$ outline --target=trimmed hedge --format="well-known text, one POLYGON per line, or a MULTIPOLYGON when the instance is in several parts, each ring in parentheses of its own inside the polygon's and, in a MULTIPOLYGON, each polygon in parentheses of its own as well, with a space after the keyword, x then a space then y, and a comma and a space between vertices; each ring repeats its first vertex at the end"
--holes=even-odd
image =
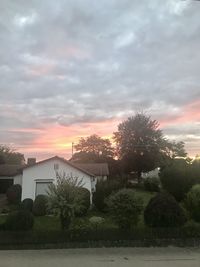
POLYGON ((42 216, 46 215, 47 211, 47 196, 43 195, 40 195, 36 196, 36 197, 33 204, 33 214, 36 216, 42 216))

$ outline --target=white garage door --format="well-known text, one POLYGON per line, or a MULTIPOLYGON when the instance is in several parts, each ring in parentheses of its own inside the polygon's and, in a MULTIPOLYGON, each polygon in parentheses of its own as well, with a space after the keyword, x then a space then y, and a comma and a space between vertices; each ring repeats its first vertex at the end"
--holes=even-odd
POLYGON ((47 195, 48 187, 51 183, 52 185, 52 182, 36 182, 36 196, 39 195, 43 194, 41 195, 47 195))

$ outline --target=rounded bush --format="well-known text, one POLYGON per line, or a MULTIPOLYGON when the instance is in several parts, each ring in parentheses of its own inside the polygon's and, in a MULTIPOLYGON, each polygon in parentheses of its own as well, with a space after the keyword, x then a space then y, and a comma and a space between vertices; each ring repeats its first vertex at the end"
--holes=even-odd
POLYGON ((105 199, 113 192, 115 192, 121 188, 121 184, 117 181, 111 180, 109 181, 98 181, 96 185, 96 190, 93 194, 93 203, 96 208, 100 211, 105 211, 106 207, 106 203, 105 199))
POLYGON ((28 210, 28 211, 32 212, 33 206, 33 200, 29 198, 27 198, 23 200, 21 204, 22 209, 28 210))
POLYGON ((90 206, 90 194, 89 190, 88 190, 85 188, 77 188, 77 195, 75 209, 75 216, 79 216, 78 217, 86 215, 88 210, 90 206))
POLYGON ((195 182, 193 176, 193 172, 191 166, 190 166, 185 163, 175 161, 174 163, 162 169, 161 170, 160 174, 160 178, 163 189, 167 191, 169 193, 174 196, 177 201, 182 201, 185 197, 188 192, 194 184, 195 182))
POLYGON ((145 179, 144 182, 144 188, 146 191, 155 192, 159 192, 160 190, 160 181, 158 177, 149 177, 145 179))
POLYGON ((20 203, 21 199, 22 188, 21 185, 17 184, 15 184, 10 187, 8 189, 6 194, 8 202, 11 204, 16 204, 20 203))
POLYGON ((6 220, 5 225, 5 229, 11 231, 19 231, 17 230, 25 231, 30 230, 33 228, 34 222, 34 218, 32 214, 28 211, 24 210, 17 210, 19 211, 15 211, 9 214, 6 220))
POLYGON ((174 197, 166 193, 159 193, 154 197, 150 200, 144 211, 144 220, 146 224, 147 225, 151 227, 175 227, 180 226, 184 224, 186 220, 186 217, 184 211, 179 205, 176 201, 174 197))
POLYGON ((192 219, 198 222, 200 222, 200 184, 196 185, 195 184, 187 194, 185 201, 185 206, 189 213, 192 219))
POLYGON ((42 216, 46 215, 47 211, 47 196, 43 195, 40 195, 36 196, 36 197, 33 204, 33 214, 36 216, 42 216))
POLYGON ((183 227, 183 230, 186 237, 190 237, 191 239, 191 237, 198 238, 200 237, 200 224, 196 222, 192 221, 188 221, 183 227))
POLYGON ((136 225, 138 223, 139 217, 140 214, 143 208, 143 202, 141 198, 135 196, 134 190, 128 189, 124 189, 120 190, 116 193, 111 195, 108 200, 107 202, 109 211, 114 221, 120 228, 125 229, 130 229, 132 225, 136 225))

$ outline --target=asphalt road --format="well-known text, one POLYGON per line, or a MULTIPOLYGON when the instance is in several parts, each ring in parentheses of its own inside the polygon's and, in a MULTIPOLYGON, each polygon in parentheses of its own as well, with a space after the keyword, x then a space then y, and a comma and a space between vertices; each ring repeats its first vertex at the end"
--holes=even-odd
POLYGON ((167 248, 109 248, 87 249, 40 250, 13 251, 15 250, 7 251, 0 251, 0 267, 62 267, 66 266, 75 267, 108 267, 112 266, 116 267, 121 266, 127 267, 131 266, 142 267, 181 267, 200 267, 200 248, 179 248, 169 247, 167 248))

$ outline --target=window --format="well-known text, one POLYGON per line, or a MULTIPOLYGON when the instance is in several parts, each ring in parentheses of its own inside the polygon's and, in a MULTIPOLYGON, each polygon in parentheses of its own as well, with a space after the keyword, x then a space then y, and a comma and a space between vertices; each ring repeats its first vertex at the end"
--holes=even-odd
POLYGON ((52 182, 50 181, 36 181, 36 189, 35 194, 36 196, 38 195, 42 195, 40 194, 44 195, 47 195, 48 188, 51 183, 52 185, 52 182))
POLYGON ((58 170, 59 169, 59 165, 60 164, 56 163, 54 165, 54 170, 58 170))

